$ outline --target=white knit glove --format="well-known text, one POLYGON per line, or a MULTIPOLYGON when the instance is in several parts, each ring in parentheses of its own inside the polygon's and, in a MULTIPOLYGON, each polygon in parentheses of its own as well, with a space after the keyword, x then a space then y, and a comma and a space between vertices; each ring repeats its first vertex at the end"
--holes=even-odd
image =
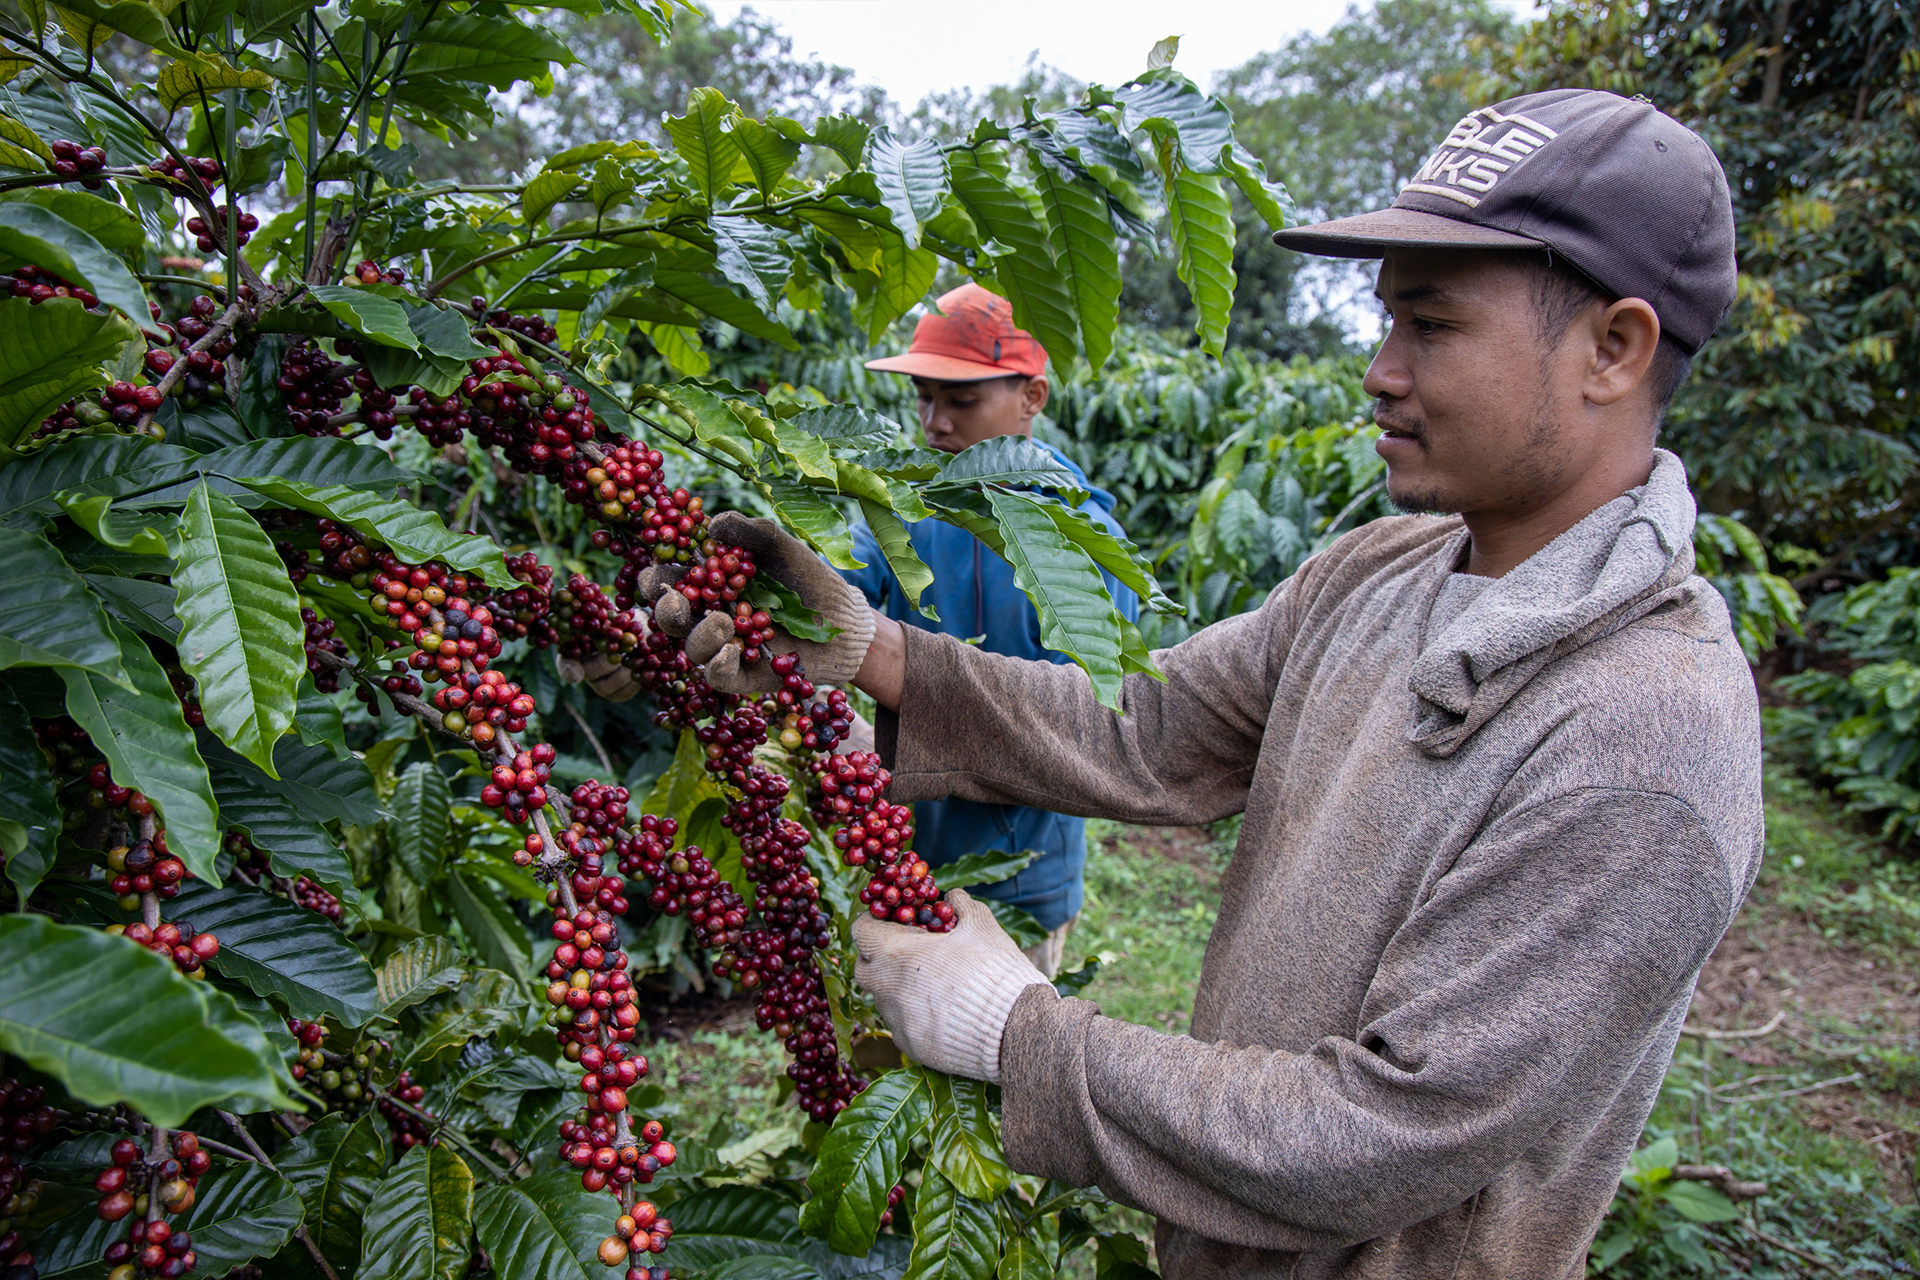
POLYGON ((858 956, 855 978, 869 993, 898 1046, 911 1060, 955 1075, 997 1083, 1001 1080, 999 1060, 1002 1036, 1013 1006, 1027 988, 1038 984, 1052 994, 1054 988, 1000 927, 988 906, 955 889, 945 896, 955 913, 955 929, 940 935, 862 915, 851 927, 858 956))
MULTIPOLYGON (((828 565, 807 544, 789 534, 774 520, 725 512, 714 518, 710 531, 714 539, 752 551, 757 569, 792 589, 806 605, 840 633, 824 643, 799 640, 776 628, 768 649, 774 653, 796 653, 809 680, 818 686, 845 686, 860 669, 875 633, 872 611, 862 594, 828 565)), ((686 639, 685 651, 715 689, 732 694, 763 694, 778 691, 783 683, 764 660, 746 667, 731 618, 721 611, 710 612, 696 625, 691 604, 667 588, 679 577, 675 566, 663 566, 642 576, 640 597, 656 604, 655 618, 663 632, 686 639)))

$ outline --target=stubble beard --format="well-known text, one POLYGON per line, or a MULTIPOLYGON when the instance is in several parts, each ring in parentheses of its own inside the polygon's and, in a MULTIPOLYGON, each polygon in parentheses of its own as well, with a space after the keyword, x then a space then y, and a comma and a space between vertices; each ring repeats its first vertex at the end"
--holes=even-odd
MULTIPOLYGON (((1558 449, 1563 427, 1555 413, 1544 381, 1535 402, 1522 450, 1510 460, 1501 477, 1496 503, 1511 510, 1524 510, 1538 504, 1545 495, 1558 491, 1566 467, 1558 449)), ((1421 488, 1395 488, 1390 470, 1386 486, 1388 499, 1400 513, 1412 515, 1452 515, 1487 506, 1492 493, 1476 500, 1433 483, 1421 488)), ((1428 427, 1425 417, 1396 415, 1382 403, 1376 408, 1375 421, 1383 426, 1414 437, 1425 452, 1428 427)))

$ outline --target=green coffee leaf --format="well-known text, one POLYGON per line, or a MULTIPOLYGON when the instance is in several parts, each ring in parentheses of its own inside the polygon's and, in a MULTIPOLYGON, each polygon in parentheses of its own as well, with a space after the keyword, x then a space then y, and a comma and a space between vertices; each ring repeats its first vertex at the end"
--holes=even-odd
POLYGON ((184 512, 174 574, 175 612, 183 625, 176 643, 182 664, 198 685, 207 725, 221 740, 273 777, 273 745, 293 723, 296 689, 305 670, 304 633, 298 597, 274 544, 251 515, 203 483, 190 496, 184 512))
POLYGON ((854 558, 852 533, 845 516, 838 506, 815 489, 788 480, 773 480, 764 489, 778 519, 787 527, 809 543, 837 568, 854 569, 864 567, 863 563, 854 558))
POLYGON ((1112 336, 1117 320, 1120 285, 1118 254, 1104 194, 1084 180, 1074 179, 1049 164, 1036 165, 1035 180, 1048 220, 1049 244, 1057 267, 1071 297, 1081 339, 1081 347, 1093 369, 1101 368, 1111 351, 1112 336))
POLYGON ((389 828, 396 858, 414 882, 424 887, 437 881, 444 872, 450 828, 451 793, 444 775, 430 762, 416 762, 400 777, 387 807, 392 816, 389 828))
POLYGON ((1052 1280, 1056 1273, 1056 1267, 1048 1249, 1031 1234, 1011 1222, 1002 1220, 1003 1246, 997 1272, 997 1280, 1052 1280))
POLYGON ((1033 851, 1015 853, 997 850, 988 850, 962 856, 938 867, 938 879, 943 887, 968 888, 975 886, 1001 882, 1014 876, 1031 864, 1036 855, 1033 851))
POLYGON ((1245 153, 1237 146, 1228 146, 1222 151, 1221 159, 1224 168, 1258 215, 1274 229, 1281 229, 1297 221, 1294 201, 1284 186, 1267 180, 1264 165, 1257 157, 1245 153))
POLYGON ((929 1168, 917 1193, 914 1208, 914 1248, 903 1280, 993 1280, 1000 1254, 998 1217, 992 1205, 962 1194, 937 1168, 929 1168))
POLYGON ((704 87, 694 89, 689 97, 686 116, 666 116, 665 126, 679 154, 686 161, 698 191, 711 203, 719 192, 731 184, 735 167, 740 159, 740 145, 727 123, 739 114, 737 108, 717 89, 704 87))
POLYGON ((305 875, 356 909, 360 898, 347 857, 321 824, 304 817, 261 776, 214 766, 210 774, 223 828, 242 830, 251 842, 267 854, 273 873, 289 880, 305 875))
POLYGON ((1048 449, 1025 436, 1012 435, 991 437, 956 453, 927 488, 934 490, 947 487, 997 485, 1077 491, 1083 482, 1048 449))
POLYGON ((115 507, 113 498, 102 495, 83 497, 60 494, 60 505, 67 516, 106 546, 143 555, 165 557, 171 554, 170 539, 178 534, 178 521, 170 517, 155 517, 115 507))
POLYGON ((935 1166, 965 1197, 989 1202, 1008 1189, 1012 1174, 1002 1149, 998 1127, 988 1105, 984 1083, 959 1077, 947 1077, 928 1069, 929 1079, 934 1079, 937 1111, 928 1153, 935 1166))
POLYGON ((875 130, 868 140, 867 161, 884 203, 909 249, 920 244, 922 225, 940 212, 946 192, 946 174, 940 145, 927 139, 904 143, 884 127, 875 130))
MULTIPOLYGON (((19 525, 61 512, 58 496, 70 491, 121 494, 141 486, 157 467, 163 470, 196 456, 186 449, 154 443, 149 437, 84 437, 59 443, 0 469, 0 523, 19 525)), ((20 333, 27 332, 26 320, 40 318, 24 308, 10 311, 13 299, 0 299, 0 339, 15 331, 8 326, 17 319, 20 333)), ((16 367, 17 350, 0 340, 0 381, 17 368, 30 368, 24 356, 16 367)), ((75 305, 64 314, 86 315, 75 305)), ((0 420, 0 438, 4 438, 5 421, 0 420)), ((57 305, 49 301, 41 309, 57 305)))
POLYGON ((35 204, 9 201, 0 203, 0 258, 9 258, 18 263, 35 263, 66 279, 83 285, 106 305, 140 325, 149 322, 150 316, 142 287, 123 262, 94 237, 48 208, 35 204))
POLYGON ((753 176, 753 180, 765 199, 773 200, 775 191, 800 152, 800 145, 765 123, 744 116, 730 118, 725 124, 740 149, 742 157, 753 176))
MULTIPOLYGON (((88 311, 77 298, 53 298, 36 305, 28 298, 0 297, 0 434, 1 458, 26 441, 54 409, 66 400, 106 384, 110 379, 106 367, 133 343, 139 341, 137 330, 119 313, 88 311)), ((98 438, 73 444, 101 444, 98 438)))
POLYGON ((235 68, 216 54, 201 51, 194 56, 171 61, 162 67, 154 83, 154 91, 169 114, 183 106, 213 101, 220 91, 232 89, 253 90, 270 90, 275 82, 263 70, 235 68))
POLYGON ((353 332, 377 344, 418 351, 421 344, 409 324, 406 311, 399 303, 368 290, 340 285, 316 285, 309 287, 307 294, 353 332))
POLYGON ((499 548, 489 539, 479 535, 457 535, 451 532, 437 514, 398 500, 337 486, 323 486, 274 478, 237 477, 246 486, 281 504, 322 515, 349 526, 391 550, 396 556, 416 564, 438 559, 456 570, 479 574, 489 583, 500 587, 512 581, 499 548))
POLYGON ((1141 600, 1159 612, 1184 613, 1184 607, 1166 597, 1160 588, 1147 556, 1122 535, 1117 535, 1083 510, 1055 502, 1041 505, 1065 537, 1086 552, 1094 561, 1137 594, 1141 600))
POLYGON ((791 247, 777 229, 748 218, 715 216, 708 225, 716 241, 716 260, 722 275, 741 288, 763 308, 772 308, 791 271, 791 247))
POLYGON ((1236 278, 1232 264, 1234 229, 1230 205, 1217 177, 1183 168, 1176 173, 1168 189, 1167 208, 1177 254, 1177 273, 1193 298, 1197 314, 1195 327, 1204 350, 1218 358, 1224 352, 1236 278))
POLYGON ((36 172, 45 172, 52 159, 51 150, 32 129, 10 115, 0 113, 0 165, 36 172))
POLYGON ((8 607, 0 619, 0 669, 27 666, 64 668, 88 673, 130 690, 133 686, 125 669, 111 623, 81 578, 42 535, 18 529, 0 529, 0 564, 7 565, 8 607))
POLYGON ((379 1012, 374 974, 363 953, 332 922, 281 897, 245 885, 222 889, 189 882, 171 905, 177 918, 191 919, 197 930, 213 932, 222 948, 209 965, 262 996, 278 997, 296 1017, 312 1020, 326 1015, 351 1028, 363 1025, 379 1012))
POLYGON ((145 235, 137 214, 128 208, 91 194, 54 187, 21 189, 6 193, 4 198, 42 206, 89 234, 109 250, 121 252, 135 248, 143 243, 145 235))
POLYGON ((673 1266, 704 1275, 717 1266, 739 1258, 793 1255, 802 1243, 794 1202, 766 1188, 729 1186, 698 1190, 673 1203, 673 1266))
POLYGON ((889 507, 863 496, 859 499, 860 507, 876 542, 911 604, 920 609, 920 596, 933 581, 933 573, 918 556, 912 545, 910 535, 898 515, 889 507))
POLYGON ((91 672, 62 669, 68 713, 88 732, 95 746, 107 756, 115 782, 141 791, 154 803, 167 832, 169 848, 200 879, 215 884, 219 879, 215 862, 222 840, 207 770, 168 678, 143 642, 119 622, 108 619, 132 692, 91 672))
POLYGON ((276 1108, 295 1105, 284 1093, 282 1070, 256 1025, 220 990, 185 978, 170 961, 132 942, 92 928, 58 924, 39 915, 0 915, 0 970, 9 976, 0 987, 0 1048, 55 1078, 77 1098, 98 1108, 124 1100, 157 1124, 177 1126, 198 1108, 235 1095, 258 1099, 276 1108))
POLYGON ((932 1113, 932 1090, 926 1075, 916 1068, 906 1067, 883 1074, 838 1115, 821 1143, 817 1161, 807 1180, 812 1196, 801 1209, 801 1227, 811 1234, 824 1235, 834 1251, 858 1256, 866 1253, 873 1243, 890 1189, 900 1181, 909 1147, 929 1123, 932 1113))
POLYGON ((471 1258, 474 1180, 472 1172, 450 1146, 414 1146, 372 1192, 364 1219, 363 1258, 354 1280, 462 1280, 471 1258))
POLYGON ((1085 550, 1063 540, 1043 501, 1015 491, 991 488, 985 492, 1003 543, 1001 553, 1014 569, 1015 583, 1032 599, 1040 620, 1041 642, 1050 649, 1066 654, 1087 672, 1099 702, 1118 711, 1122 676, 1125 672, 1119 636, 1126 624, 1108 597, 1097 566, 1085 550))
POLYGON ((382 1013, 392 1016, 441 992, 457 988, 466 978, 467 966, 454 944, 446 938, 438 935, 413 939, 389 956, 377 975, 376 992, 382 1013))
POLYGON ((387 1171, 388 1157, 380 1119, 371 1110, 354 1122, 337 1113, 321 1117, 275 1154, 275 1165, 295 1188, 303 1204, 309 1236, 335 1267, 349 1274, 359 1261, 365 1213, 374 1193, 387 1171))
POLYGON ((403 1066, 426 1062, 444 1050, 519 1022, 527 1006, 525 996, 518 981, 506 974, 491 969, 481 969, 473 972, 443 1007, 425 1019, 422 1031, 405 1053, 403 1066))
POLYGON ((22 905, 52 864, 59 820, 54 777, 33 733, 28 713, 9 689, 0 684, 0 776, 7 780, 0 788, 0 851, 6 855, 6 873, 18 892, 22 905))
POLYGON ((1012 186, 1003 158, 958 150, 948 156, 948 169, 954 192, 982 235, 1001 249, 989 259, 994 279, 1013 307, 1015 324, 1033 333, 1050 356, 1065 368, 1077 347, 1078 324, 1074 298, 1057 265, 1045 226, 1037 219, 1022 196, 1012 186))
POLYGON ((491 967, 512 975, 526 976, 532 972, 533 958, 525 929, 507 906, 491 882, 457 868, 448 876, 447 889, 456 917, 479 958, 491 967))
POLYGON ((498 1276, 538 1277, 542 1280, 598 1280, 610 1274, 598 1261, 596 1253, 600 1241, 610 1234, 606 1195, 585 1192, 576 1173, 562 1168, 508 1185, 490 1185, 482 1189, 475 1202, 474 1232, 498 1276))

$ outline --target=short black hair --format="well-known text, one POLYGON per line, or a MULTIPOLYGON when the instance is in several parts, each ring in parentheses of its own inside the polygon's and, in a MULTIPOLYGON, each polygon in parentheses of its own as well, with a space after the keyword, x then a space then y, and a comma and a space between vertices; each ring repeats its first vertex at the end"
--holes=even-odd
MULTIPOLYGON (((1610 305, 1619 298, 1606 290, 1572 263, 1549 252, 1523 252, 1519 258, 1531 276, 1531 294, 1539 339, 1543 345, 1556 344, 1578 316, 1595 303, 1610 305)), ((1653 389, 1657 416, 1663 417, 1674 396, 1691 371, 1692 357, 1664 328, 1647 374, 1653 389)))

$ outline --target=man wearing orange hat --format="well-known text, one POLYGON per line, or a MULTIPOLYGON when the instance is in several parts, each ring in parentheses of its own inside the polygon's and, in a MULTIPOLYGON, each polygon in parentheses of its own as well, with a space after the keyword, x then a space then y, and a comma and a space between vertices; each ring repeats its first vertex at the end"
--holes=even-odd
MULTIPOLYGON (((1033 422, 1048 403, 1047 354, 1032 335, 1014 326, 1010 303, 971 282, 938 298, 937 309, 920 318, 907 354, 868 362, 867 368, 910 375, 916 387, 921 428, 930 446, 953 454, 996 435, 1031 436, 1033 422)), ((1038 617, 1003 558, 965 531, 929 518, 909 527, 914 550, 934 572, 934 583, 922 596, 939 616, 936 623, 910 606, 866 526, 856 529, 855 553, 868 567, 844 573, 874 607, 897 621, 967 640, 981 636, 978 647, 988 652, 1065 664, 1070 659, 1042 645, 1038 617)), ((937 868, 969 853, 996 850, 1037 853, 1033 863, 1011 879, 978 888, 977 894, 1021 907, 1049 931, 1049 938, 1028 952, 1038 968, 1052 976, 1061 963, 1066 935, 1082 907, 1086 820, 1028 807, 948 798, 916 803, 916 850, 937 868)), ((1079 466, 1044 442, 1036 442, 1053 454, 1091 497, 1079 508, 1118 535, 1124 532, 1112 513, 1113 495, 1091 486, 1079 466)), ((1125 617, 1137 619, 1138 598, 1109 574, 1106 586, 1125 617)))

